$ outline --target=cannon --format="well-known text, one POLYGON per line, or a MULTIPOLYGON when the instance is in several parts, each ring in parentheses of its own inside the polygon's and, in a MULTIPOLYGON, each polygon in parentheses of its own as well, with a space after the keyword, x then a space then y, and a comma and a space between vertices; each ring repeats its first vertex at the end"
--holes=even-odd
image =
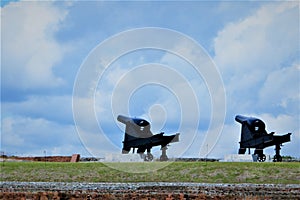
POLYGON ((137 147, 137 153, 146 161, 153 161, 153 156, 151 152, 152 147, 157 146, 161 146, 162 153, 160 157, 160 161, 167 161, 168 159, 166 152, 168 143, 179 142, 179 133, 173 134, 175 135, 165 136, 163 132, 154 135, 150 130, 151 126, 147 120, 139 118, 132 118, 121 115, 120 114, 117 118, 118 121, 126 125, 125 129, 123 145, 122 152, 124 154, 128 154, 132 148, 133 149, 132 153, 134 153, 137 147), (146 150, 148 154, 144 154, 146 150))
POLYGON ((263 152, 263 149, 270 146, 275 146, 275 154, 273 158, 273 162, 282 162, 282 157, 280 154, 280 150, 283 143, 291 141, 291 132, 283 135, 275 135, 275 132, 267 133, 265 123, 261 120, 257 118, 238 115, 234 119, 242 125, 241 132, 241 136, 240 147, 238 153, 241 154, 245 154, 247 147, 250 155, 250 148, 255 148, 254 154, 257 155, 258 161, 263 162, 267 159, 263 152))

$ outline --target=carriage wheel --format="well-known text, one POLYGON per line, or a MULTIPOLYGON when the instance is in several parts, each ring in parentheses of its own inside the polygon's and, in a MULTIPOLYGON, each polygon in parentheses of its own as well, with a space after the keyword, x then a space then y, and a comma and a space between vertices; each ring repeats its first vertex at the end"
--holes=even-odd
POLYGON ((266 158, 265 154, 260 154, 262 155, 258 155, 258 160, 259 162, 263 162, 267 159, 266 158))
POLYGON ((153 155, 151 153, 147 153, 147 155, 145 155, 144 160, 145 161, 152 161, 153 159, 153 155))

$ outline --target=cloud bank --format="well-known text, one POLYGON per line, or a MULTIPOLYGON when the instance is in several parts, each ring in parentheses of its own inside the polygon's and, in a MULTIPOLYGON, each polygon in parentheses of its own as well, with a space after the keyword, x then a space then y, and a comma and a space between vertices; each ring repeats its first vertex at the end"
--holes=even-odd
POLYGON ((67 16, 67 11, 60 9, 48 2, 38 3, 40 2, 15 2, 17 3, 12 3, 5 7, 1 8, 2 12, 1 18, 2 36, 2 42, 1 46, 4 51, 2 51, 2 73, 4 74, 2 82, 5 88, 25 90, 37 89, 57 87, 63 84, 63 78, 55 75, 53 69, 58 62, 62 59, 66 50, 65 46, 59 44, 55 39, 55 34, 58 30, 61 22, 67 16))
MULTIPOLYGON (((169 150, 170 157, 178 155, 178 149, 186 148, 191 143, 183 156, 198 157, 210 121, 213 104, 204 77, 200 77, 188 63, 175 55, 162 51, 137 51, 116 60, 105 73, 105 78, 98 83, 98 87, 94 99, 83 97, 77 99, 82 105, 81 127, 73 122, 72 89, 76 75, 84 59, 93 48, 108 37, 128 29, 152 26, 174 29, 187 35, 206 48, 218 68, 223 81, 226 94, 226 113, 225 124, 218 124, 218 128, 223 127, 221 135, 215 147, 208 156, 221 158, 226 154, 237 153, 240 131, 240 124, 234 122, 234 115, 239 114, 259 117, 266 122, 268 132, 274 131, 279 134, 292 132, 292 142, 286 144, 281 154, 300 157, 299 148, 300 95, 299 54, 299 2, 212 2, 181 2, 180 7, 177 2, 123 2, 119 5, 115 2, 75 2, 71 4, 63 2, 29 2, 19 1, 1 6, 1 150, 10 154, 39 155, 45 150, 51 154, 58 154, 62 155, 76 153, 90 155, 83 143, 86 137, 93 140, 87 149, 101 156, 110 151, 120 152, 123 127, 116 124, 115 119, 108 117, 111 112, 111 100, 114 94, 115 100, 124 98, 125 94, 114 89, 117 83, 126 76, 126 85, 135 84, 135 79, 130 72, 133 68, 150 63, 165 65, 184 77, 195 91, 200 112, 198 130, 192 130, 187 126, 182 130, 180 142, 171 146, 169 150), (98 116, 103 130, 109 134, 104 137, 99 135, 99 127, 90 121, 91 114, 98 116), (95 110, 88 110, 89 105, 95 103, 95 110), (79 136, 77 130, 81 130, 84 134, 79 136)), ((128 102, 130 114, 145 117, 154 123, 153 127, 155 131, 165 130, 171 133, 178 129, 178 118, 180 114, 178 99, 169 91, 161 87, 149 85, 137 90, 128 102)), ((178 83, 176 77, 167 77, 182 97, 187 93, 186 84, 178 83)), ((100 64, 100 58, 95 58, 95 74, 100 64)), ((190 114, 186 120, 195 116, 194 109, 189 109, 190 114)), ((269 154, 274 154, 272 147, 265 151, 269 154)), ((164 79, 163 74, 158 74, 156 79, 164 79)), ((147 72, 138 79, 147 78, 147 72)), ((189 96, 185 96, 185 102, 190 102, 189 96)), ((81 84, 82 88, 87 84, 83 80, 81 84)), ((184 49, 188 53, 192 49, 184 49)))

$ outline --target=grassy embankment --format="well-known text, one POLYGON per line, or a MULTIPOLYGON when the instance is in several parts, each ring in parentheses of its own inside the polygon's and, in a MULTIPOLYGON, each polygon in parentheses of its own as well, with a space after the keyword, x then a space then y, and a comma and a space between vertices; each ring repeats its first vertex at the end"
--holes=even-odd
MULTIPOLYGON (((146 173, 129 173, 110 168, 102 163, 60 163, 28 162, 5 162, 1 164, 1 181, 50 182, 187 182, 210 183, 256 183, 260 184, 264 183, 281 184, 300 184, 300 163, 233 163, 211 162, 175 162, 157 170, 146 173)), ((166 163, 154 162, 148 163, 110 163, 116 168, 131 169, 131 171, 141 171, 141 169, 146 169, 159 168, 159 165, 166 165, 166 163)))

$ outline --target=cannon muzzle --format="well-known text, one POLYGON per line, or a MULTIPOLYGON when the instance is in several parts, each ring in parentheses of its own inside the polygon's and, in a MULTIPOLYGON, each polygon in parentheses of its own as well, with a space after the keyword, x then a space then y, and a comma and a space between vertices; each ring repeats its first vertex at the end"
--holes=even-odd
POLYGON ((236 115, 235 120, 240 123, 241 123, 241 124, 249 119, 249 117, 244 116, 240 115, 236 115))
POLYGON ((132 119, 128 117, 121 115, 120 114, 117 118, 118 121, 125 124, 131 121, 132 119))

